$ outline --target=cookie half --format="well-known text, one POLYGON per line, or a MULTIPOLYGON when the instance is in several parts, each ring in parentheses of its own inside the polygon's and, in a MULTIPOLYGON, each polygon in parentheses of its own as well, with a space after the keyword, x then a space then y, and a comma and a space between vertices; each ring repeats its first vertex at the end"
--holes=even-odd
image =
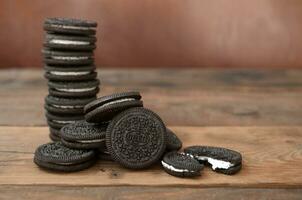
POLYGON ((210 164, 211 166, 214 171, 230 175, 236 173, 241 169, 242 165, 242 157, 240 153, 236 151, 225 148, 208 146, 192 146, 184 149, 184 152, 191 155, 200 162, 210 164))
POLYGON ((96 159, 96 152, 92 150, 80 150, 70 149, 66 147, 60 142, 54 142, 50 143, 44 144, 38 147, 35 152, 34 158, 34 162, 39 166, 46 169, 59 171, 70 172, 82 170, 87 168, 91 166, 95 163, 96 159))
POLYGON ((168 174, 179 177, 192 177, 199 176, 202 174, 200 173, 204 166, 194 159, 194 157, 183 153, 179 153, 175 151, 173 151, 165 154, 161 163, 164 169, 168 174))
POLYGON ((44 23, 44 30, 51 32, 58 33, 71 34, 88 35, 92 35, 96 33, 96 31, 97 23, 93 21, 77 19, 67 18, 47 18, 44 23))
POLYGON ((72 50, 70 51, 79 50, 86 50, 91 51, 95 49, 96 48, 95 44, 96 40, 96 36, 76 36, 72 35, 52 34, 47 34, 44 42, 44 46, 48 48, 62 50, 72 50))
POLYGON ((181 141, 173 131, 167 128, 167 141, 166 150, 169 151, 176 151, 180 149, 181 149, 182 145, 182 142, 181 141))
POLYGON ((106 128, 108 127, 101 124, 95 124, 89 123, 85 121, 80 121, 64 126, 61 130, 62 143, 66 146, 71 148, 80 149, 93 149, 104 148, 105 146, 106 128))
POLYGON ((99 122, 106 121, 110 120, 119 113, 127 109, 134 107, 142 107, 144 103, 140 100, 141 96, 139 92, 125 92, 123 93, 118 93, 107 96, 101 97, 92 102, 88 104, 84 107, 85 119, 89 122, 99 122))
POLYGON ((85 105, 92 101, 96 99, 96 97, 80 98, 70 98, 56 97, 49 95, 45 98, 45 108, 48 112, 66 114, 83 114, 83 110, 85 105))
POLYGON ((140 107, 135 108, 131 108, 117 115, 110 123, 107 129, 106 136, 106 146, 114 161, 115 161, 127 168, 136 169, 141 169, 149 167, 159 161, 163 154, 166 148, 166 127, 158 115, 147 109, 140 107))
POLYGON ((46 49, 46 48, 42 50, 42 52, 44 55, 44 62, 49 65, 68 65, 66 66, 73 65, 88 65, 93 64, 94 60, 93 53, 92 51, 62 51, 46 49))
POLYGON ((98 93, 99 89, 99 80, 97 79, 93 79, 95 80, 85 81, 70 82, 56 81, 50 81, 48 82, 49 90, 49 94, 53 96, 66 97, 89 97, 94 96, 98 93))

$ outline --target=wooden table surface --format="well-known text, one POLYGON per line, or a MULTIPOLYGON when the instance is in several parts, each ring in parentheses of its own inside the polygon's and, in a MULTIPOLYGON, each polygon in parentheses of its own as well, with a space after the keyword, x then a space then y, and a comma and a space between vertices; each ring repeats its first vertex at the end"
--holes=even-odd
POLYGON ((170 176, 163 171, 160 165, 141 171, 133 171, 119 167, 116 163, 101 161, 91 169, 80 172, 67 174, 47 172, 40 169, 32 163, 33 153, 38 145, 49 141, 43 108, 44 98, 47 93, 46 81, 43 77, 43 70, 0 70, 0 199, 12 198, 17 199, 39 199, 47 197, 53 199, 217 199, 302 199, 302 70, 175 70, 171 69, 153 70, 141 70, 101 69, 98 74, 102 84, 99 96, 121 91, 134 90, 139 90, 143 94, 144 105, 158 113, 169 127, 176 132, 183 141, 184 146, 196 144, 222 146, 240 151, 243 155, 243 168, 240 173, 230 176, 215 173, 208 169, 204 170, 202 176, 194 179, 183 179, 170 176))

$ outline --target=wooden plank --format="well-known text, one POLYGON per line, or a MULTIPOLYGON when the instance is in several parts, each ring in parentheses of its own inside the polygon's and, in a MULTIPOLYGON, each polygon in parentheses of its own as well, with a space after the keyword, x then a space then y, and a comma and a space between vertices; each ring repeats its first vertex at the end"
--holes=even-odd
MULTIPOLYGON (((99 96, 121 91, 132 90, 138 90, 142 93, 145 106, 157 112, 168 125, 207 126, 247 126, 302 125, 302 119, 302 78, 302 70, 170 70, 123 70, 119 69, 109 70, 100 69, 99 74, 102 84, 102 88, 99 96)), ((0 77, 0 125, 15 126, 35 126, 46 125, 43 107, 43 102, 47 92, 46 80, 43 80, 43 70, 0 70, 0 77)))
POLYGON ((179 136, 183 140, 184 146, 195 145, 197 144, 221 146, 226 147, 240 151, 243 155, 243 168, 241 172, 233 176, 228 176, 216 173, 207 168, 201 177, 194 179, 184 179, 172 177, 164 172, 159 165, 142 171, 134 171, 122 168, 114 163, 101 161, 91 169, 76 173, 63 174, 50 172, 42 170, 33 164, 32 159, 35 148, 39 145, 48 142, 48 132, 46 127, 0 127, 0 185, 26 185, 81 186, 161 186, 212 187, 246 187, 269 188, 298 188, 302 187, 302 142, 302 127, 171 127, 179 136))
POLYGON ((41 200, 41 198, 55 199, 60 200, 67 200, 71 199, 84 200, 109 199, 114 199, 129 200, 134 199, 155 200, 153 199, 162 200, 172 199, 175 200, 181 200, 185 199, 189 200, 198 199, 208 200, 219 199, 238 199, 245 200, 247 199, 252 200, 265 199, 284 200, 282 199, 300 200, 302 195, 302 189, 266 189, 244 188, 196 188, 162 187, 131 187, 127 186, 113 187, 75 187, 41 186, 36 185, 34 186, 0 186, 0 199, 13 199, 17 200, 22 199, 41 200))

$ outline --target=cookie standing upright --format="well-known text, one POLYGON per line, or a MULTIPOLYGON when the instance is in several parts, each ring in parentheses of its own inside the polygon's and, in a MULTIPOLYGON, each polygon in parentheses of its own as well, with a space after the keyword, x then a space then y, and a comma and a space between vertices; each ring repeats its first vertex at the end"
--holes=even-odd
POLYGON ((53 140, 59 140, 61 136, 59 129, 68 123, 84 119, 84 105, 96 99, 97 94, 99 91, 100 82, 97 77, 96 68, 94 64, 94 50, 96 47, 96 42, 97 40, 95 36, 97 23, 93 21, 77 19, 63 18, 47 18, 44 23, 44 28, 46 35, 44 40, 42 53, 44 58, 45 68, 44 66, 45 72, 44 77, 48 80, 49 94, 45 101, 45 106, 47 122, 50 127, 50 138, 53 140))
POLYGON ((158 115, 147 109, 140 107, 135 107, 122 112, 112 119, 106 131, 106 146, 114 161, 127 168, 136 169, 141 169, 149 167, 159 161, 163 154, 166 148, 166 127, 158 115))

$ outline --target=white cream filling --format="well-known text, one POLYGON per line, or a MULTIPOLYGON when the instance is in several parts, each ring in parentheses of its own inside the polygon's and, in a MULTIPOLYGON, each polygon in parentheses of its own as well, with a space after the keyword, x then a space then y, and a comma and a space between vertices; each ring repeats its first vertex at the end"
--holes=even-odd
POLYGON ((101 142, 105 140, 106 139, 97 139, 93 140, 80 140, 76 142, 78 143, 90 143, 101 142))
POLYGON ((57 123, 64 124, 74 123, 77 121, 68 121, 56 120, 52 120, 52 121, 57 123))
POLYGON ((161 162, 163 166, 164 167, 171 170, 171 171, 180 172, 193 172, 195 171, 191 171, 186 169, 180 169, 176 168, 171 165, 168 164, 163 161, 161 161, 161 162))
POLYGON ((215 170, 216 168, 221 169, 229 169, 229 168, 234 166, 235 165, 231 163, 226 161, 220 160, 219 160, 212 158, 204 156, 194 156, 199 160, 206 161, 210 163, 212 165, 212 169, 215 170))
POLYGON ((71 40, 55 39, 51 39, 49 42, 49 43, 56 44, 72 45, 89 45, 90 43, 91 42, 85 41, 77 41, 71 40))
POLYGON ((64 109, 68 109, 79 108, 83 108, 84 106, 75 105, 75 106, 60 105, 58 105, 52 104, 51 106, 64 109))
POLYGON ((134 101, 136 99, 134 98, 123 98, 125 99, 121 99, 113 101, 106 103, 99 107, 104 107, 114 104, 124 102, 130 101, 134 101))
POLYGON ((50 71, 49 73, 54 75, 69 76, 73 76, 86 75, 92 73, 89 71, 75 72, 66 72, 54 71, 50 71))
POLYGON ((53 24, 50 26, 58 28, 72 29, 75 30, 94 30, 97 28, 93 27, 89 27, 79 26, 63 25, 53 24))
POLYGON ((86 56, 51 56, 52 59, 59 60, 86 60, 90 57, 86 56))
POLYGON ((90 88, 71 88, 73 89, 69 88, 56 88, 56 90, 66 92, 83 92, 92 91, 96 89, 96 87, 92 87, 90 88))

